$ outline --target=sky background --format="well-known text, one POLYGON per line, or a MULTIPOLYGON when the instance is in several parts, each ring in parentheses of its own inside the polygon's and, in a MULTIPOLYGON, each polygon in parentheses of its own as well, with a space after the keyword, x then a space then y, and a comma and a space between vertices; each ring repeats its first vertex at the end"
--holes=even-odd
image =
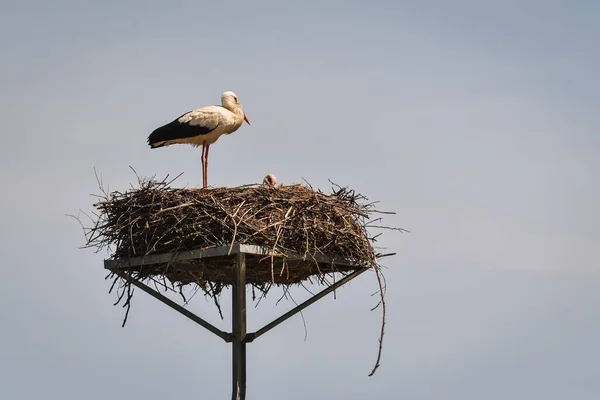
MULTIPOLYGON (((106 254, 80 249, 85 240, 77 222, 64 215, 92 209, 96 167, 112 190, 124 190, 136 179, 129 166, 144 176, 185 173, 176 183, 180 186, 201 186, 200 150, 182 145, 151 151, 145 141, 150 131, 193 108, 218 103, 223 90, 235 90, 251 122, 211 147, 209 185, 230 186, 259 182, 270 171, 284 184, 306 181, 326 191, 329 179, 351 187, 398 214, 386 218, 386 224, 409 229, 410 233, 385 232, 380 244, 398 255, 385 259, 388 288, 388 317, 381 369, 372 377, 367 377, 375 360, 381 314, 369 310, 375 303, 376 279, 370 272, 303 312, 309 334, 305 342, 302 319, 297 316, 248 346, 248 399, 542 399, 597 399, 600 395, 600 186, 600 98, 599 3, 591 1, 313 1, 293 2, 111 1, 4 1, 0 3, 0 175, 3 186, 0 211, 0 251, 3 257, 0 285, 0 389, 4 399, 101 399, 230 398, 230 346, 138 290, 126 327, 121 328, 124 309, 114 306, 103 264, 106 254)), ((252 331, 292 307, 291 301, 276 304, 277 292, 248 315, 252 331)), ((197 296, 190 309, 227 330, 231 320, 220 320, 212 303, 197 296)), ((297 302, 307 297, 304 291, 295 291, 297 302)))

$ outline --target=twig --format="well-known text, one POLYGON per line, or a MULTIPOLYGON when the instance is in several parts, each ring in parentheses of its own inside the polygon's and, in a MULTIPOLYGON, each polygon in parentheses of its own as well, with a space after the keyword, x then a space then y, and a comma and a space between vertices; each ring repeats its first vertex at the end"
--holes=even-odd
POLYGON ((385 287, 382 281, 381 272, 379 268, 375 268, 375 271, 380 290, 380 303, 382 307, 382 320, 381 327, 378 350, 377 358, 374 366, 372 370, 368 376, 373 376, 379 367, 382 353, 382 347, 383 343, 384 331, 386 320, 386 314, 385 291, 385 287))

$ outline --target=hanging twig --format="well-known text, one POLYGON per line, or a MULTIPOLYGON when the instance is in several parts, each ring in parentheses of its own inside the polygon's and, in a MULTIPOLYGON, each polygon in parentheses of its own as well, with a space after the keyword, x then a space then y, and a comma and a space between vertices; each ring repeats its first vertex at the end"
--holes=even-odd
POLYGON ((372 310, 376 309, 380 304, 382 308, 382 319, 380 335, 378 342, 379 342, 377 357, 375 364, 372 370, 368 376, 373 376, 379 367, 382 353, 383 340, 386 321, 386 314, 385 291, 385 286, 383 282, 381 273, 380 268, 376 267, 375 271, 378 283, 380 290, 379 289, 380 297, 380 302, 372 310))

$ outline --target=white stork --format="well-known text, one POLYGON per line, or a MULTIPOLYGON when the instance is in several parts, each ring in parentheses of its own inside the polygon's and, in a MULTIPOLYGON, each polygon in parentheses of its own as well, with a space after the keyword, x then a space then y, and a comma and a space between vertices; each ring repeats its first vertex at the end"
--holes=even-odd
POLYGON ((178 143, 189 144, 195 147, 203 145, 202 155, 203 189, 208 186, 207 172, 209 147, 223 134, 230 134, 236 131, 242 124, 244 120, 250 125, 236 94, 230 91, 222 93, 221 100, 222 106, 214 105, 200 108, 187 112, 171 122, 154 130, 148 137, 148 143, 152 149, 178 143))
POLYGON ((277 182, 277 180, 274 174, 270 173, 268 174, 267 174, 263 180, 263 184, 264 186, 274 188, 277 182))

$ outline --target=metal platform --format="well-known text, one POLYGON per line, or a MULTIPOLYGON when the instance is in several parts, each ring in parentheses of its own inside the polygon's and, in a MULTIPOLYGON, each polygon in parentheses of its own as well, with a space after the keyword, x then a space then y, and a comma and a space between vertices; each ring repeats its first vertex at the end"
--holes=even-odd
POLYGON ((251 342, 291 317, 369 269, 341 258, 334 258, 321 254, 312 254, 304 256, 288 252, 284 253, 280 252, 274 253, 269 248, 258 246, 239 244, 200 250, 184 251, 131 258, 124 260, 105 260, 104 267, 132 284, 190 319, 221 338, 226 342, 232 343, 232 400, 244 400, 246 389, 246 344, 251 342), (344 272, 348 274, 333 284, 255 332, 247 332, 246 323, 246 287, 247 257, 264 257, 277 256, 291 262, 292 268, 295 262, 308 262, 330 266, 336 268, 326 272, 344 272), (230 258, 234 259, 234 267, 231 272, 232 296, 232 333, 225 332, 153 289, 131 276, 130 273, 146 265, 168 263, 177 268, 194 268, 194 264, 188 262, 196 260, 214 261, 230 258))

